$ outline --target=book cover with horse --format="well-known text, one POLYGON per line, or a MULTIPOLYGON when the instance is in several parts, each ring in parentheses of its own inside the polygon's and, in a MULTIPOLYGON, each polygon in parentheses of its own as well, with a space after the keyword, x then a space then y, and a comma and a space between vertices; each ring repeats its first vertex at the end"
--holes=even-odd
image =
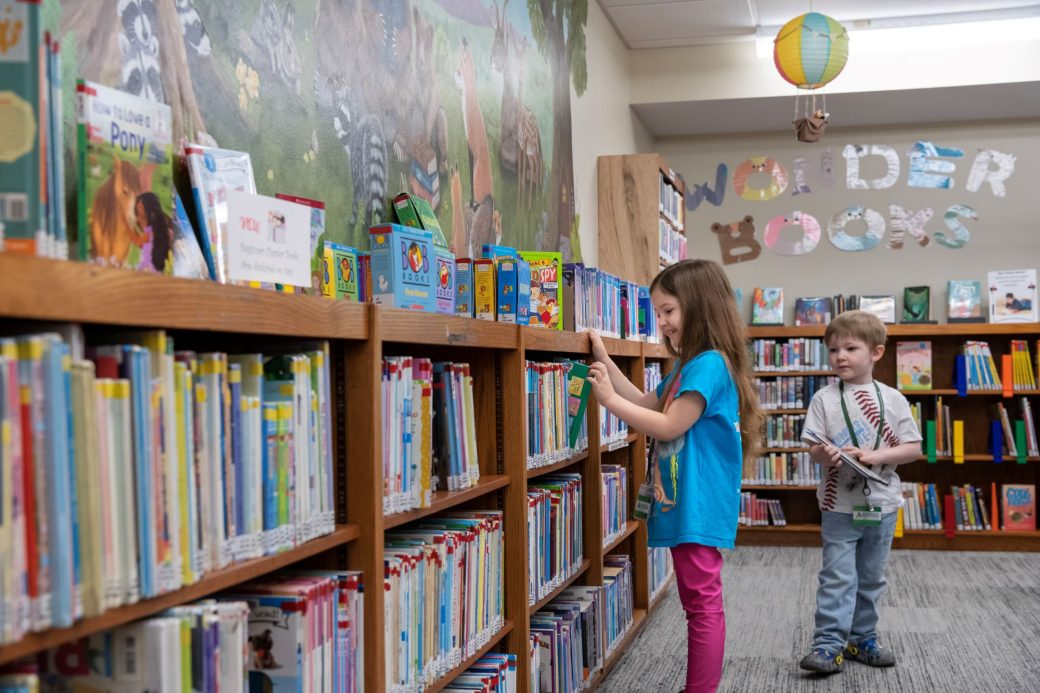
POLYGON ((80 259, 104 265, 167 274, 172 274, 173 205, 171 109, 167 106, 85 80, 77 82, 78 162, 78 226, 80 259))

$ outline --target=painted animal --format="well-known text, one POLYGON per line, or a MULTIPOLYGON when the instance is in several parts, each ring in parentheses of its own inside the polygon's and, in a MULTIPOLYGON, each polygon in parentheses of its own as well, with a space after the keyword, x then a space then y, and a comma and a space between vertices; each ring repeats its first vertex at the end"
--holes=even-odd
POLYGON ((129 162, 116 160, 110 177, 100 187, 95 194, 91 211, 90 232, 91 247, 90 252, 91 258, 102 264, 122 265, 126 259, 134 235, 135 211, 135 203, 141 191, 140 176, 135 166, 129 162))
POLYGON ((470 206, 474 208, 493 196, 492 174, 489 150, 484 120, 479 107, 473 59, 467 42, 463 38, 460 60, 455 73, 455 80, 461 91, 463 121, 468 147, 470 170, 470 187, 471 193, 470 206))
POLYGON ((302 63, 294 35, 295 13, 293 2, 285 3, 284 13, 274 0, 260 0, 260 4, 258 14, 248 32, 244 31, 239 32, 240 49, 257 69, 265 68, 275 77, 282 81, 298 96, 301 92, 302 63))
POLYGON ((212 51, 212 45, 200 15, 193 5, 193 0, 176 0, 176 7, 186 47, 191 48, 198 56, 209 56, 212 51))
POLYGON ((464 202, 461 177, 457 164, 452 164, 450 168, 450 187, 452 203, 452 246, 457 257, 476 257, 484 244, 498 244, 501 239, 501 215, 495 208, 491 196, 487 196, 483 203, 473 206, 464 202))
POLYGON ((122 64, 120 78, 120 89, 154 102, 165 102, 161 73, 160 52, 160 43, 156 34, 157 24, 157 10, 153 0, 119 0, 117 10, 120 20, 120 32, 118 36, 118 42, 122 64))
POLYGON ((388 176, 386 143, 380 121, 373 115, 368 114, 355 123, 347 103, 341 100, 338 105, 338 114, 333 117, 333 124, 338 140, 349 158, 353 191, 348 231, 352 232, 356 226, 358 219, 362 219, 364 229, 383 220, 388 176))
POLYGON ((542 175, 542 154, 539 129, 533 113, 522 102, 522 92, 523 60, 526 47, 515 43, 511 28, 506 18, 506 10, 509 0, 505 0, 500 11, 497 4, 492 5, 492 25, 495 31, 495 36, 491 50, 491 66, 503 75, 503 90, 501 106, 501 129, 499 151, 499 162, 503 170, 517 174, 517 203, 519 207, 526 191, 526 203, 529 208, 534 193, 540 186, 542 175), (514 77, 514 66, 519 66, 514 77))

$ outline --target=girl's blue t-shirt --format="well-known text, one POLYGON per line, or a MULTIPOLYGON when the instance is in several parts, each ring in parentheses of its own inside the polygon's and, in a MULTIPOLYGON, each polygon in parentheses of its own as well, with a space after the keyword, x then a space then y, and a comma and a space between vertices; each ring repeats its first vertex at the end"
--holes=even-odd
MULTIPOLYGON (((700 392, 707 406, 701 416, 685 434, 672 441, 658 441, 656 447, 657 464, 654 481, 655 500, 648 521, 649 546, 671 547, 684 543, 692 543, 721 548, 733 548, 736 536, 742 469, 742 448, 739 425, 739 400, 737 391, 722 354, 714 350, 703 352, 682 367, 676 398, 687 392, 700 392)), ((671 387, 670 378, 656 388, 660 398, 666 387, 671 387)))

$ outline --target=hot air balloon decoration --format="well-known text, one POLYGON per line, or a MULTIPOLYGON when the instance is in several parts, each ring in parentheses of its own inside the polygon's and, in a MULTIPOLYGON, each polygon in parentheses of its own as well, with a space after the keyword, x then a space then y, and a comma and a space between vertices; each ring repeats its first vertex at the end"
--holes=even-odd
POLYGON ((832 18, 817 12, 810 12, 793 18, 781 28, 774 41, 774 63, 781 76, 800 90, 795 101, 795 130, 799 141, 814 142, 820 140, 827 123, 826 99, 824 95, 821 107, 817 107, 816 91, 830 82, 843 70, 848 57, 848 32, 841 24, 832 18))

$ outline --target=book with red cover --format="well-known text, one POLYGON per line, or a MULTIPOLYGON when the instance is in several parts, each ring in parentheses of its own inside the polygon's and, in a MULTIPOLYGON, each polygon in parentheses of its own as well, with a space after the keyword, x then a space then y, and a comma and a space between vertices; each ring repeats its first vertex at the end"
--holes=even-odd
POLYGON ((1035 485, 1029 484, 1005 484, 1001 486, 1002 523, 1004 531, 1036 531, 1035 503, 1035 485))

